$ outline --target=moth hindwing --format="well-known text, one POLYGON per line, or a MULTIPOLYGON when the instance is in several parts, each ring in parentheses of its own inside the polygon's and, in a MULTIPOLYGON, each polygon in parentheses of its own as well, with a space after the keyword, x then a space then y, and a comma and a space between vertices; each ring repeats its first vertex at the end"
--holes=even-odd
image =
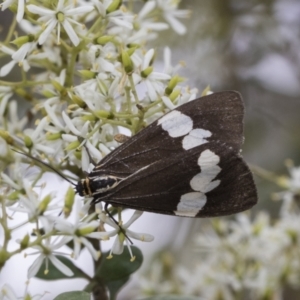
POLYGON ((207 217, 227 215, 235 213, 251 208, 257 201, 257 194, 252 175, 248 167, 241 157, 240 152, 243 140, 243 122, 244 108, 240 93, 232 91, 226 91, 213 94, 191 101, 176 108, 148 126, 101 160, 91 173, 77 184, 77 192, 81 195, 88 195, 93 197, 94 202, 102 201, 112 205, 157 213, 193 217, 207 217))

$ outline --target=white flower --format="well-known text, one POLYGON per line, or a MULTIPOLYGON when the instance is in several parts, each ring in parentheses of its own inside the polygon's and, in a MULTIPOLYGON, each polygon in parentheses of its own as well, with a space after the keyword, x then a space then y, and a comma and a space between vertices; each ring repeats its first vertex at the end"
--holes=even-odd
POLYGON ((60 271, 67 276, 71 276, 74 274, 72 270, 61 262, 58 258, 56 258, 54 254, 62 254, 62 253, 55 251, 55 250, 60 248, 66 244, 66 239, 62 238, 59 242, 55 243, 51 243, 51 240, 52 239, 48 238, 42 241, 42 245, 39 245, 32 247, 39 250, 38 252, 33 253, 29 254, 31 255, 39 253, 38 257, 36 259, 28 270, 28 278, 30 278, 36 275, 39 270, 40 269, 44 259, 46 263, 46 267, 43 274, 47 274, 49 271, 49 261, 51 261, 54 266, 60 271))
POLYGON ((100 252, 94 249, 93 244, 86 238, 103 239, 107 238, 106 232, 98 232, 94 230, 100 226, 99 221, 80 221, 79 219, 75 220, 74 225, 66 220, 60 219, 56 222, 55 228, 61 232, 62 234, 66 235, 67 242, 73 239, 74 246, 73 251, 73 255, 76 260, 80 254, 81 246, 83 245, 87 248, 90 253, 95 260, 98 260, 100 256, 100 252))
POLYGON ((10 100, 9 103, 8 108, 9 114, 9 118, 7 126, 8 130, 14 136, 12 137, 16 140, 20 140, 19 137, 16 136, 14 134, 17 132, 22 132, 27 124, 28 120, 28 118, 26 115, 22 117, 19 117, 18 112, 18 106, 17 101, 13 100, 10 100))
POLYGON ((131 256, 131 260, 136 259, 133 256, 130 245, 128 242, 128 238, 139 240, 145 242, 149 242, 153 241, 154 237, 152 235, 144 233, 137 233, 132 231, 128 229, 132 223, 136 221, 144 212, 139 211, 135 211, 131 218, 124 224, 120 224, 123 223, 119 221, 119 226, 103 212, 98 215, 101 221, 116 229, 110 232, 105 232, 107 239, 110 237, 117 236, 112 247, 110 254, 108 258, 112 257, 112 254, 121 254, 124 249, 124 239, 126 243, 131 256))
MULTIPOLYGON (((20 193, 19 196, 19 206, 9 208, 14 211, 24 213, 28 215, 28 219, 30 222, 38 220, 43 224, 44 230, 49 231, 53 228, 54 221, 59 218, 52 214, 45 214, 52 210, 57 210, 61 209, 59 206, 50 204, 53 199, 53 195, 48 195, 41 199, 33 190, 28 180, 24 179, 23 182, 23 186, 25 191, 24 195, 20 193)), ((15 182, 15 187, 18 191, 20 189, 15 182)), ((3 173, 1 177, 5 178, 3 173)))
POLYGON ((53 148, 46 145, 45 133, 45 129, 46 127, 49 123, 48 117, 44 117, 43 119, 39 121, 37 126, 34 130, 29 128, 25 129, 24 133, 30 140, 31 146, 30 144, 30 149, 34 151, 35 152, 40 152, 48 154, 52 154, 56 151, 53 148))
POLYGON ((23 52, 27 51, 26 47, 24 48, 21 47, 19 50, 15 51, 3 45, 0 45, 0 50, 5 53, 10 55, 12 57, 12 61, 8 62, 8 63, 1 67, 0 72, 0 77, 3 77, 7 75, 13 68, 16 64, 19 64, 20 68, 21 66, 26 73, 30 68, 30 66, 28 62, 29 57, 28 56, 25 60, 25 56, 22 55, 24 54, 23 52))
POLYGON ((125 28, 131 30, 133 27, 132 23, 134 19, 134 18, 133 14, 130 14, 125 11, 125 13, 123 10, 119 9, 107 14, 107 9, 111 3, 113 1, 109 0, 104 0, 103 3, 101 1, 93 0, 93 4, 95 5, 102 17, 106 18, 117 27, 121 28, 125 28))
POLYGON ((71 24, 82 25, 74 20, 73 18, 75 15, 84 14, 93 10, 95 7, 88 5, 84 5, 79 7, 73 8, 69 5, 65 6, 64 0, 59 0, 56 9, 52 10, 34 5, 28 5, 27 9, 32 13, 40 15, 39 21, 46 22, 45 29, 39 38, 39 44, 43 44, 47 39, 51 33, 53 29, 57 26, 57 44, 60 44, 60 37, 61 25, 63 26, 66 32, 74 45, 77 46, 80 41, 76 33, 71 24))
POLYGON ((182 23, 177 20, 177 18, 185 18, 189 17, 191 11, 187 10, 179 10, 177 9, 179 2, 180 1, 168 0, 156 0, 157 2, 158 7, 162 10, 164 18, 168 21, 173 30, 179 34, 182 35, 186 33, 186 28, 182 23))
MULTIPOLYGON (((137 16, 136 21, 141 23, 140 24, 140 30, 145 31, 145 33, 149 35, 149 31, 151 30, 156 31, 160 31, 165 30, 169 28, 168 24, 160 22, 158 22, 153 18, 148 18, 148 15, 154 10, 156 6, 156 2, 154 1, 147 1, 144 6, 140 11, 137 16)), ((153 36, 156 37, 156 36, 157 35, 153 36)))
POLYGON ((153 72, 150 63, 153 58, 154 54, 154 49, 149 49, 151 50, 148 50, 144 57, 143 62, 141 68, 142 69, 141 73, 141 77, 135 73, 133 75, 136 83, 140 80, 142 80, 146 86, 147 88, 149 97, 151 101, 154 101, 158 99, 164 92, 165 86, 162 81, 168 80, 172 77, 171 76, 165 73, 153 72))

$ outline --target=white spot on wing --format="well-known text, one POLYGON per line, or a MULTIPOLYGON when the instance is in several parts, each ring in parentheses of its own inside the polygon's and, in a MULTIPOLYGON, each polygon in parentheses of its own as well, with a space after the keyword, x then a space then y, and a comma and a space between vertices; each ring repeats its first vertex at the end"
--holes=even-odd
POLYGON ((190 182, 190 184, 193 190, 198 191, 205 193, 212 190, 220 184, 220 180, 212 181, 217 175, 221 170, 221 169, 217 164, 219 163, 220 159, 216 154, 209 150, 206 150, 201 153, 199 158, 198 159, 198 164, 201 168, 201 172, 193 177, 190 182))
POLYGON ((200 155, 198 159, 198 164, 201 170, 201 172, 197 174, 191 179, 190 184, 191 187, 195 192, 188 193, 181 196, 180 201, 177 206, 177 210, 174 212, 176 215, 193 217, 203 208, 206 203, 207 199, 205 193, 209 192, 215 188, 220 184, 220 180, 212 181, 219 173, 222 169, 217 165, 221 158, 210 150, 204 150, 200 155))
POLYGON ((200 145, 204 144, 208 142, 206 139, 207 138, 211 136, 212 134, 210 131, 202 129, 194 129, 190 131, 189 134, 185 136, 182 142, 183 146, 184 149, 187 150, 191 149, 200 145))
POLYGON ((208 149, 204 151, 200 154, 198 161, 198 164, 201 168, 201 170, 209 169, 213 166, 218 164, 220 161, 220 157, 208 149))
POLYGON ((205 194, 198 192, 193 192, 182 195, 179 203, 177 207, 177 211, 175 211, 175 214, 180 216, 195 217, 199 210, 203 208, 203 207, 206 203, 207 198, 206 198, 205 194))
POLYGON ((161 125, 163 130, 167 131, 170 136, 174 138, 177 137, 183 136, 189 133, 193 128, 193 123, 192 119, 188 116, 183 114, 176 110, 174 110, 164 116, 158 121, 158 125, 161 125))
POLYGON ((213 180, 204 173, 200 173, 195 176, 194 176, 190 182, 190 184, 193 190, 198 191, 205 193, 210 191, 216 187, 220 184, 220 181, 218 180, 214 181, 210 181, 213 180))

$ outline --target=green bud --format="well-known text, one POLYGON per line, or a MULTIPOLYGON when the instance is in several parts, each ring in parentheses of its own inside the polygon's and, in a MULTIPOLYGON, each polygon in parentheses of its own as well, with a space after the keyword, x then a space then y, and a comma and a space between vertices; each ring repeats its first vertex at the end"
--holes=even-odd
POLYGON ((27 234, 26 234, 21 241, 20 245, 20 249, 26 249, 28 246, 28 244, 30 240, 30 236, 27 234))
POLYGON ((29 148, 31 148, 33 145, 32 139, 30 137, 26 135, 24 138, 24 142, 26 147, 29 148))
POLYGON ((11 43, 16 45, 19 49, 23 44, 30 42, 32 42, 34 40, 34 36, 32 35, 24 35, 26 36, 21 36, 12 41, 11 42, 11 43))
POLYGON ((1 270, 3 266, 4 266, 6 262, 10 257, 9 252, 7 252, 4 248, 0 248, 0 270, 1 270))
POLYGON ((0 137, 4 139, 8 144, 13 145, 14 141, 13 139, 8 132, 0 129, 0 137))
POLYGON ((46 98, 51 98, 56 96, 56 94, 49 90, 43 90, 42 93, 46 98))
POLYGON ((93 227, 86 227, 84 228, 83 228, 76 230, 76 235, 79 236, 84 236, 95 231, 95 228, 93 227))
POLYGON ((131 49, 130 47, 127 51, 128 55, 130 56, 135 52, 136 48, 132 47, 131 49))
POLYGON ((38 207, 39 207, 40 214, 43 214, 46 210, 51 200, 52 199, 50 194, 48 195, 47 196, 43 198, 38 207))
POLYGON ((75 192, 73 188, 71 187, 69 187, 65 196, 64 207, 63 209, 65 217, 68 217, 72 211, 73 206, 75 197, 75 192))
POLYGON ((113 114, 111 112, 103 110, 96 110, 98 111, 94 111, 93 114, 99 118, 109 119, 113 118, 113 114))
POLYGON ((97 74, 95 72, 87 70, 80 70, 78 71, 82 78, 87 79, 85 80, 92 79, 96 78, 97 74))
POLYGON ((175 99, 180 95, 181 91, 178 89, 175 90, 171 93, 169 97, 172 102, 174 102, 175 99))
POLYGON ((141 72, 141 76, 144 78, 147 78, 152 72, 153 71, 153 67, 151 66, 148 67, 141 72))
POLYGON ((77 150, 73 153, 75 157, 79 160, 81 160, 81 156, 82 157, 81 151, 77 150))
POLYGON ((169 96, 172 92, 172 89, 168 88, 167 86, 165 89, 165 95, 169 96))
MULTIPOLYGON (((18 8, 17 3, 12 3, 9 7, 9 8, 11 11, 12 12, 16 14, 17 14, 18 8)), ((2 6, 2 3, 1 4, 2 6)))
POLYGON ((110 4, 106 10, 107 15, 108 14, 117 10, 121 5, 122 4, 122 0, 113 0, 111 4, 110 4))
POLYGON ((69 97, 71 97, 72 101, 80 107, 82 108, 86 106, 85 102, 78 96, 73 94, 69 97))
POLYGON ((49 131, 46 135, 46 140, 47 140, 51 141, 60 139, 62 135, 61 132, 55 133, 49 133, 49 131))
POLYGON ((93 122, 97 121, 97 120, 96 116, 92 115, 83 115, 82 117, 81 115, 81 120, 86 121, 84 122, 88 121, 93 122))
POLYGON ((75 141, 70 143, 65 149, 68 151, 73 150, 79 147, 80 146, 80 142, 77 140, 75 141))
POLYGON ((133 69, 133 64, 131 59, 128 53, 126 52, 128 51, 122 51, 121 55, 122 59, 122 62, 126 73, 128 74, 132 73, 133 69))
POLYGON ((96 44, 103 45, 107 44, 107 43, 112 41, 114 38, 114 36, 104 35, 105 36, 98 37, 95 42, 96 44))
POLYGON ((184 81, 184 78, 181 77, 177 75, 176 75, 172 77, 168 84, 167 88, 165 89, 165 93, 166 95, 170 95, 174 89, 177 85, 179 83, 184 81))
POLYGON ((54 87, 57 91, 61 93, 64 89, 64 88, 59 82, 55 80, 51 80, 51 82, 54 87))
POLYGON ((16 94, 18 94, 18 95, 23 97, 27 97, 28 94, 26 90, 22 88, 19 88, 15 89, 16 94))
POLYGON ((133 43, 131 43, 126 46, 129 48, 133 48, 137 49, 141 47, 141 45, 139 44, 133 43))
POLYGON ((19 199, 19 195, 20 193, 19 191, 15 191, 11 193, 10 193, 7 198, 9 199, 7 200, 14 201, 15 201, 19 199))

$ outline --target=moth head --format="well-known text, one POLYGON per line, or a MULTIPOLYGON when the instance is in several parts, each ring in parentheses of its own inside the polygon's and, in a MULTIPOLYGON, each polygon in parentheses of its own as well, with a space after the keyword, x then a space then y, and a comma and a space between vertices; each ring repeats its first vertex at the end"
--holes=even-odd
POLYGON ((100 194, 112 189, 121 181, 121 178, 116 177, 107 175, 108 176, 99 176, 89 177, 87 176, 86 178, 79 181, 76 186, 76 192, 81 196, 92 196, 96 194, 100 194))
POLYGON ((79 181, 78 182, 76 186, 75 187, 76 193, 77 193, 81 196, 86 196, 90 195, 88 185, 89 187, 89 180, 87 176, 86 178, 79 181))

